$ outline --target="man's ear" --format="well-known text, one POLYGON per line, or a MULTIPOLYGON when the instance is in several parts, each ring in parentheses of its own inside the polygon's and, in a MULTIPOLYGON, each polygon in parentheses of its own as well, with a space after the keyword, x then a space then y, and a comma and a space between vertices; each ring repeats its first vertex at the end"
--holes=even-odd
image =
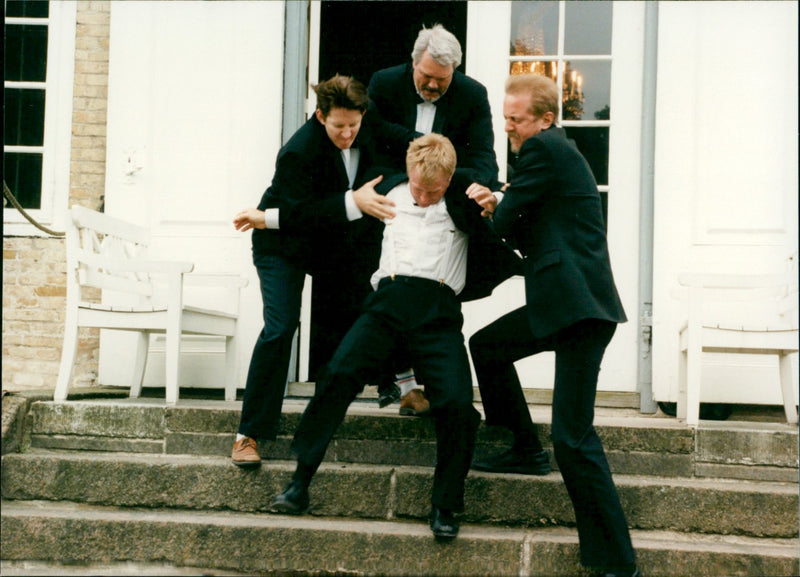
POLYGON ((555 116, 552 111, 548 111, 542 115, 543 125, 543 129, 548 129, 554 124, 555 120, 555 116))
POLYGON ((325 117, 322 112, 318 107, 315 111, 315 115, 317 119, 321 124, 325 124, 325 117))

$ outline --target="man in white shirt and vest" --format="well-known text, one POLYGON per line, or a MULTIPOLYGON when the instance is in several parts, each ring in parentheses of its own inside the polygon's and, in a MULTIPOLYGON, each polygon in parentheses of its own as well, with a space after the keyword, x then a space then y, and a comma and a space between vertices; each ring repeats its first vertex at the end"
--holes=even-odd
POLYGON ((496 238, 481 217, 481 207, 465 195, 467 182, 457 184, 453 178, 456 162, 455 149, 447 138, 434 133, 414 139, 409 147, 406 160, 407 176, 385 178, 386 198, 395 216, 384 219, 379 265, 371 280, 375 291, 366 298, 361 314, 339 346, 297 427, 291 449, 297 456, 297 468, 289 485, 273 502, 272 511, 300 515, 310 506, 308 488, 335 431, 366 382, 385 371, 398 355, 408 358, 427 390, 437 437, 437 457, 431 502, 430 526, 436 539, 453 539, 460 529, 455 515, 464 508, 464 484, 472 458, 476 431, 481 419, 473 404, 471 372, 462 330, 461 301, 486 296, 498 283, 519 271, 519 258, 496 238))

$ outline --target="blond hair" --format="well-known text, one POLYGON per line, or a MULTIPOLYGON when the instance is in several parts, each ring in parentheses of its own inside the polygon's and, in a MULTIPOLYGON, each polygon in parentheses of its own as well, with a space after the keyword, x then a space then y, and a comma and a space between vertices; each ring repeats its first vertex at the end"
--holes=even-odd
POLYGON ((530 98, 528 110, 537 119, 547 112, 552 112, 557 120, 559 115, 560 93, 556 84, 550 77, 531 73, 526 74, 512 75, 507 78, 505 85, 505 93, 517 95, 527 94, 530 98))
POLYGON ((406 168, 409 175, 413 169, 417 169, 419 178, 426 182, 430 182, 442 176, 452 177, 455 171, 457 158, 455 149, 448 138, 436 133, 431 133, 417 138, 411 142, 408 148, 406 158, 406 168))

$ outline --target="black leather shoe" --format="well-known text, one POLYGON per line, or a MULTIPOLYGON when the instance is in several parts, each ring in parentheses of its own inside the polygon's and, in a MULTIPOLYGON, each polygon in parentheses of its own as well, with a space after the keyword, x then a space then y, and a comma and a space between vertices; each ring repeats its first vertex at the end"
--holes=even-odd
POLYGON ((459 524, 450 511, 433 506, 430 515, 430 526, 435 538, 442 541, 448 541, 453 539, 458 535, 459 529, 459 524))
POLYGON ((271 511, 277 513, 298 515, 307 511, 309 507, 309 496, 307 487, 298 481, 293 480, 282 493, 275 498, 271 506, 271 511))
POLYGON ((378 403, 380 408, 383 408, 392 404, 400 401, 401 397, 401 392, 399 386, 394 383, 378 390, 378 403))
POLYGON ((495 456, 471 463, 474 470, 502 473, 513 473, 531 475, 546 475, 551 472, 550 459, 549 453, 543 449, 538 451, 520 450, 512 448, 505 452, 495 456))

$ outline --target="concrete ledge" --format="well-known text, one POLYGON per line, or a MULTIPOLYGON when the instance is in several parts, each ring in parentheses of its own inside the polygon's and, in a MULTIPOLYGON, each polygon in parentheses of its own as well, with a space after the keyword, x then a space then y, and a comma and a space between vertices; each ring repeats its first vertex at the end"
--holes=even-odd
MULTIPOLYGON (((602 440, 613 473, 682 477, 718 475, 741 479, 796 482, 798 478, 798 437, 796 429, 780 423, 720 423, 695 429, 686 428, 668 419, 624 416, 598 416, 596 428, 602 440)), ((125 399, 84 399, 61 404, 41 400, 31 403, 26 426, 26 442, 36 447, 99 451, 156 452, 162 446, 165 453, 228 456, 230 452, 239 418, 240 404, 194 399, 175 407, 168 407, 156 399, 125 399)), ((401 417, 393 410, 381 410, 356 402, 337 431, 328 453, 329 460, 405 466, 433 466, 435 462, 435 434, 432 420, 401 417)), ((258 443, 264 458, 291 459, 290 442, 306 402, 286 401, 280 423, 278 440, 258 443)), ((505 428, 484 425, 477 432, 476 459, 503 450, 511 444, 511 436, 505 428)), ((534 407, 533 411, 544 445, 549 448, 550 425, 543 409, 534 407)), ((13 444, 4 442, 4 451, 15 450, 13 444)), ((15 411, 24 414, 26 405, 21 405, 15 411)), ((18 433, 6 437, 19 441, 18 433)))
MULTIPOLYGON (((55 562, 19 560, 11 561, 0 560, 0 573, 5 577, 38 577, 46 575, 52 577, 56 576, 63 577, 89 577, 93 576, 102 577, 110 576, 125 577, 189 577, 206 576, 214 574, 205 568, 186 566, 179 567, 168 563, 137 563, 129 562, 73 564, 67 565, 55 562)), ((250 577, 258 574, 235 572, 227 569, 224 574, 229 577, 250 577)))
POLYGON ((758 466, 697 463, 695 466, 695 475, 699 477, 714 477, 719 478, 792 483, 796 484, 800 481, 797 468, 789 468, 766 466, 758 466))
MULTIPOLYGON (((1 496, 6 499, 82 501, 113 506, 188 509, 223 509, 247 512, 267 511, 274 496, 284 489, 295 467, 292 461, 268 461, 256 470, 243 470, 231 465, 229 458, 133 454, 85 454, 32 450, 28 453, 3 456, 1 496)), ((638 529, 796 538, 798 531, 798 495, 796 485, 713 479, 683 479, 614 475, 617 489, 630 526, 638 529)), ((324 462, 311 487, 311 513, 325 516, 423 519, 428 515, 433 471, 428 467, 402 467, 324 462)), ((464 517, 467 521, 511 526, 574 525, 572 506, 560 475, 555 472, 546 476, 502 475, 471 471, 466 482, 466 511, 464 517)))
MULTIPOLYGON (((632 392, 598 391, 596 397, 596 406, 601 407, 640 409, 640 393, 632 392)), ((523 392, 528 404, 545 405, 552 405, 553 389, 542 389, 524 388, 523 392)), ((287 396, 302 398, 309 398, 314 395, 315 383, 311 382, 289 382, 287 389, 287 396)), ((359 396, 360 399, 371 400, 378 399, 377 388, 372 386, 366 386, 359 396)), ((479 403, 481 399, 479 387, 473 386, 473 398, 479 403)))
POLYGON ((28 403, 26 397, 3 394, 2 401, 2 454, 16 451, 20 448, 23 429, 23 425, 28 403))
POLYGON ((75 402, 58 403, 48 402, 36 402, 31 405, 29 416, 31 420, 30 430, 31 434, 48 435, 80 435, 84 436, 163 439, 165 430, 165 408, 156 406, 113 403, 75 402))
MULTIPOLYGON (((130 562, 197 566, 222 571, 253 572, 272 575, 421 575, 466 576, 470 575, 580 577, 589 574, 578 565, 577 536, 572 528, 511 529, 464 524, 457 540, 446 544, 437 543, 431 536, 426 523, 417 521, 357 521, 332 518, 291 517, 227 512, 149 511, 94 507, 70 503, 2 502, 2 547, 4 560, 37 560, 72 564, 130 562)), ((798 540, 774 540, 712 536, 684 536, 673 532, 631 532, 642 572, 649 577, 748 575, 796 575, 798 571, 798 540)))
POLYGON ((697 430, 697 460, 709 463, 750 465, 758 464, 785 467, 798 468, 798 435, 796 427, 792 430, 787 427, 758 423, 749 423, 726 427, 702 428, 697 430))
POLYGON ((30 446, 34 448, 112 452, 157 453, 164 453, 164 441, 159 439, 138 439, 76 435, 30 435, 30 446))

